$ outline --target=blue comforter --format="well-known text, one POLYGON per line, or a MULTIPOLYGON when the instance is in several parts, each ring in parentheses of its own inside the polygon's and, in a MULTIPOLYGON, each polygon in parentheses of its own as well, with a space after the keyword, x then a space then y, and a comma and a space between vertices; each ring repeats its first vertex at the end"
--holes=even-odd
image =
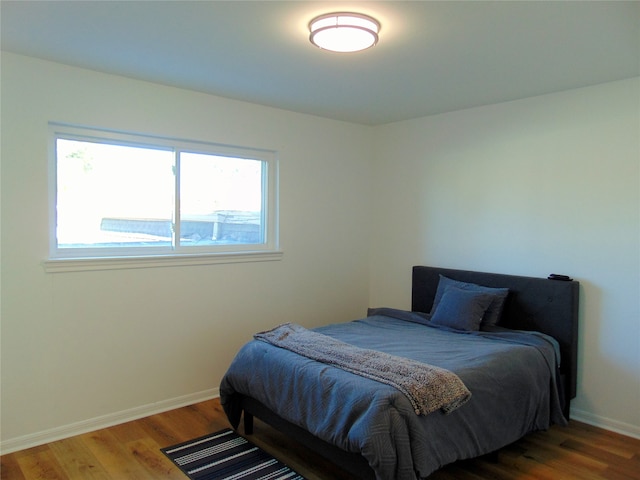
POLYGON ((564 423, 555 382, 555 372, 559 361, 556 342, 546 335, 500 329, 478 332, 461 332, 432 327, 423 315, 380 308, 365 319, 319 327, 316 331, 362 348, 373 349, 447 369, 457 374, 473 395, 466 404, 449 414, 437 411, 425 416, 416 415, 409 400, 393 387, 307 358, 264 342, 254 340, 243 346, 231 364, 220 385, 221 402, 232 425, 237 428, 241 413, 238 400, 241 395, 253 397, 290 422, 302 427, 316 436, 347 451, 362 453, 379 479, 397 480, 422 478, 448 463, 489 453, 511 443, 532 431, 547 429, 551 423, 564 423))

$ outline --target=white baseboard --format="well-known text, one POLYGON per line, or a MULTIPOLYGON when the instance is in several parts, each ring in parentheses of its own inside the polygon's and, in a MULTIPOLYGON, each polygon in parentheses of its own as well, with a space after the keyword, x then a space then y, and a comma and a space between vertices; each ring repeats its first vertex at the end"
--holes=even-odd
POLYGON ((576 409, 572 407, 570 415, 572 419, 594 426, 634 438, 640 439, 640 427, 608 418, 599 416, 582 410, 576 409))
POLYGON ((0 442, 0 454, 6 454, 78 435, 131 421, 214 398, 219 397, 219 387, 157 402, 110 414, 43 431, 30 434, 0 442))

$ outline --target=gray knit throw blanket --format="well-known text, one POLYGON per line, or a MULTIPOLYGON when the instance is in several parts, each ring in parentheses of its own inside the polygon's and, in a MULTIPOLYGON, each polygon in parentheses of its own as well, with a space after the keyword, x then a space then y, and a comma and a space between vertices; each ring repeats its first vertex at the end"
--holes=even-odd
POLYGON ((471 393, 458 376, 449 370, 374 350, 361 348, 291 323, 287 323, 270 330, 255 334, 254 338, 291 351, 311 359, 334 366, 355 374, 395 387, 409 399, 417 415, 426 415, 439 409, 446 413, 450 413, 464 404, 471 397, 471 393))

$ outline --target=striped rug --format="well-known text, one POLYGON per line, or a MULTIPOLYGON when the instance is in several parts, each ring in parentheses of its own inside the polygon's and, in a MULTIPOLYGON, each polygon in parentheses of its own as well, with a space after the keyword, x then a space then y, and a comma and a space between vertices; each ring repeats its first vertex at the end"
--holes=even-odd
POLYGON ((170 459, 192 480, 304 480, 304 478, 273 457, 230 429, 225 429, 218 432, 160 450, 170 459))

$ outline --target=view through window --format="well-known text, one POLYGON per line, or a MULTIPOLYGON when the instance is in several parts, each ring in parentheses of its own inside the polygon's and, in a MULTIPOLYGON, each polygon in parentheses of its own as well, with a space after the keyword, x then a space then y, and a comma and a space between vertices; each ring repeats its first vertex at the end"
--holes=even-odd
POLYGON ((269 194, 275 183, 273 172, 275 168, 272 152, 245 152, 228 147, 177 142, 155 140, 154 143, 133 142, 116 136, 90 137, 57 132, 54 136, 55 148, 55 236, 53 257, 140 255, 176 253, 241 251, 270 248, 274 225, 268 218, 275 215, 275 203, 269 194))

